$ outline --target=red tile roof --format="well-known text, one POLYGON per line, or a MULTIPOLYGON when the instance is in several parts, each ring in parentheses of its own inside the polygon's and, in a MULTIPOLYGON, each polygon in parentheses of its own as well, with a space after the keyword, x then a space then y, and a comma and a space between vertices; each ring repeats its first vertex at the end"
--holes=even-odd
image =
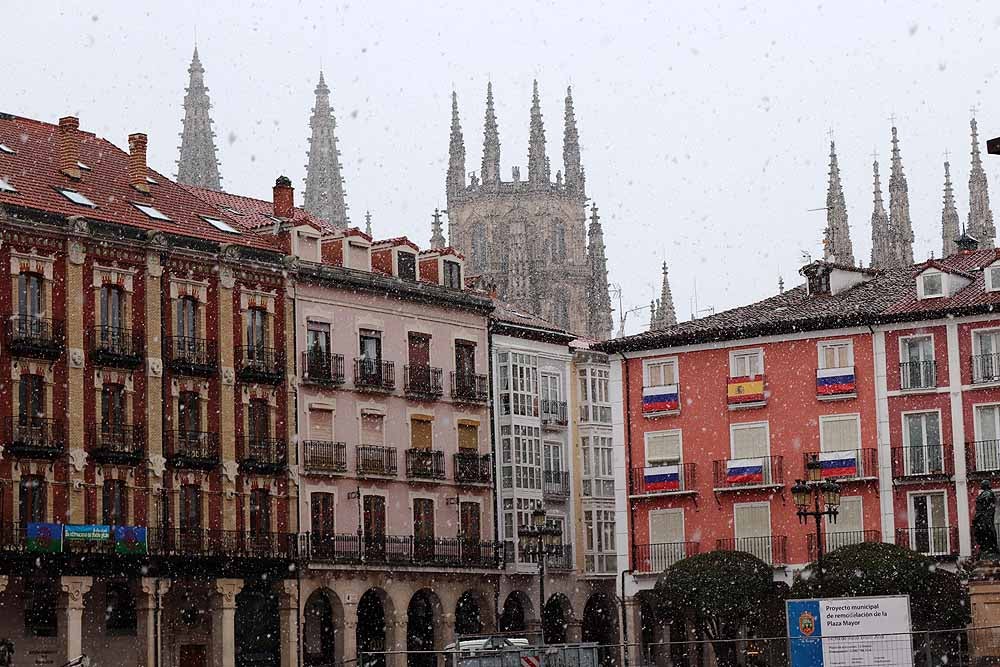
MULTIPOLYGON (((236 219, 243 227, 268 232, 280 220, 274 217, 273 202, 255 198, 186 185, 181 185, 188 191, 216 208, 219 214, 224 214, 236 219), (235 210, 239 214, 234 214, 224 209, 235 210)), ((295 206, 291 222, 296 225, 307 225, 321 231, 331 231, 336 229, 301 208, 295 206)))
POLYGON ((12 155, 0 150, 0 176, 16 189, 16 194, 0 190, 0 203, 62 216, 75 216, 147 230, 263 249, 274 249, 268 239, 252 232, 232 216, 228 216, 163 175, 151 169, 147 173, 156 183, 150 185, 150 195, 142 194, 130 185, 128 173, 129 153, 92 133, 80 131, 79 161, 90 168, 82 171, 82 179, 74 180, 59 171, 59 129, 57 125, 0 113, 0 142, 17 152, 12 155), (58 192, 56 187, 83 193, 97 208, 75 204, 58 192), (236 234, 220 231, 199 216, 219 218, 244 233, 236 234), (151 206, 171 219, 166 221, 151 218, 136 208, 133 203, 151 206))

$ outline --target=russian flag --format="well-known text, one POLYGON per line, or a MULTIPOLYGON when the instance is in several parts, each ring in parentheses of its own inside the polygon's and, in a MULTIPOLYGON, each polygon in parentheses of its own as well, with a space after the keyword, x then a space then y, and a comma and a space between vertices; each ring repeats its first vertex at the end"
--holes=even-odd
POLYGON ((817 372, 817 395, 835 395, 856 393, 856 384, 854 367, 847 367, 844 368, 819 369, 817 372))
POLYGON ((819 453, 820 472, 822 478, 846 477, 854 477, 858 476, 858 462, 856 452, 850 450, 846 451, 824 452, 819 453))
POLYGON ((675 383, 674 385, 656 386, 643 388, 643 413, 672 411, 679 409, 679 396, 678 387, 675 383))
POLYGON ((676 491, 680 489, 680 476, 679 465, 667 465, 644 468, 644 487, 646 492, 676 491))
POLYGON ((761 458, 745 458, 743 459, 732 459, 727 461, 726 480, 727 484, 760 484, 764 483, 764 460, 761 458))

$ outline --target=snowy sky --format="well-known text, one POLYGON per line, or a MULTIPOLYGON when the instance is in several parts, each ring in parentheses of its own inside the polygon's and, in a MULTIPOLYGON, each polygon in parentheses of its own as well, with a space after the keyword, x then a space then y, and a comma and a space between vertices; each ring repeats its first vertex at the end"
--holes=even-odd
MULTIPOLYGON (((966 218, 970 107, 977 104, 982 139, 1000 134, 996 89, 1000 64, 1000 6, 993 2, 848 2, 812 3, 591 2, 284 2, 223 3, 178 1, 155 3, 104 1, 93 3, 21 3, 4 13, 1 111, 52 121, 65 114, 79 114, 82 126, 125 147, 128 132, 147 131, 152 167, 174 175, 187 65, 197 38, 211 96, 225 190, 267 198, 277 174, 290 175, 301 199, 310 110, 320 65, 332 90, 352 222, 359 225, 370 208, 377 237, 407 235, 426 246, 434 207, 444 207, 451 87, 458 91, 470 171, 480 164, 485 85, 492 78, 500 127, 504 178, 515 164, 526 170, 531 80, 538 78, 553 170, 561 165, 562 105, 566 85, 572 83, 589 192, 602 211, 612 283, 623 285, 625 309, 644 304, 659 290, 659 262, 667 260, 679 316, 688 319, 696 293, 699 307, 724 309, 774 293, 780 273, 788 286, 796 284, 803 251, 820 257, 824 212, 827 175, 828 130, 835 132, 856 256, 870 260, 871 154, 877 149, 887 181, 890 115, 896 115, 920 259, 939 252, 944 150, 950 150, 961 218, 966 218)), ((995 208, 1000 208, 1000 159, 985 161, 995 208)), ((630 333, 649 321, 647 310, 628 316, 630 333)))

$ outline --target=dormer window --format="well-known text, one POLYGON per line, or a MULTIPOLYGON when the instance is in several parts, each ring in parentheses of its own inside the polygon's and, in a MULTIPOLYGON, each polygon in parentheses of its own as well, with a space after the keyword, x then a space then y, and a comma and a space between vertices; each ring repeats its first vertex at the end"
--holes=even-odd
POLYGON ((445 287, 456 288, 461 288, 461 266, 459 263, 450 261, 444 261, 443 266, 444 275, 443 283, 445 287))
POLYGON ((810 295, 826 294, 830 294, 830 275, 828 271, 817 271, 808 276, 808 291, 810 295))
POLYGON ((1000 291, 1000 265, 993 265, 985 268, 985 288, 987 292, 1000 291))
POLYGON ((919 298, 923 299, 940 297, 944 296, 944 274, 940 272, 928 272, 921 275, 919 284, 921 289, 920 290, 919 298))
POLYGON ((397 263, 398 277, 405 280, 416 281, 416 255, 408 252, 398 252, 397 257, 397 263))

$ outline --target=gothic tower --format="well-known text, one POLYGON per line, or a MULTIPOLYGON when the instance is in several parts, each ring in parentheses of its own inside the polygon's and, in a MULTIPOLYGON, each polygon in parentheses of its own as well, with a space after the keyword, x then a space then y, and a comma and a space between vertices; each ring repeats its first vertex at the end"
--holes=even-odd
POLYGON ((677 323, 676 315, 668 279, 668 269, 665 261, 662 266, 662 278, 661 295, 652 305, 653 314, 651 319, 650 330, 662 330, 674 325, 677 323))
POLYGON ((330 104, 330 91, 325 82, 321 71, 315 92, 316 100, 310 120, 311 134, 305 183, 304 204, 305 209, 315 216, 335 227, 342 228, 349 225, 340 157, 335 133, 336 123, 330 104))
POLYGON ((958 213, 956 209, 953 189, 950 174, 950 163, 945 160, 944 165, 945 182, 944 187, 942 218, 942 257, 947 257, 955 253, 957 249, 955 241, 960 236, 960 222, 958 213))
POLYGON ((192 61, 188 69, 189 75, 189 82, 184 99, 184 117, 176 180, 180 183, 217 191, 222 189, 211 118, 209 113, 211 106, 207 88, 204 83, 204 69, 200 61, 197 47, 195 47, 192 61))
POLYGON ((977 122, 973 117, 970 123, 971 127, 972 147, 972 159, 969 182, 969 210, 967 228, 968 234, 977 239, 981 248, 994 247, 996 232, 990 207, 987 180, 982 164, 978 142, 977 122))
POLYGON ((834 141, 830 142, 830 160, 828 190, 826 203, 827 211, 827 223, 824 240, 824 260, 845 265, 851 265, 855 263, 847 216, 846 204, 842 186, 834 141))
POLYGON ((513 167, 510 181, 500 175, 500 141, 491 82, 487 87, 480 174, 464 174, 465 151, 456 98, 453 94, 447 185, 448 242, 465 254, 469 274, 478 274, 495 287, 502 298, 575 333, 602 340, 610 337, 612 324, 603 231, 595 210, 588 229, 586 214, 585 176, 580 155, 579 138, 571 91, 567 89, 564 109, 563 168, 553 176, 547 150, 541 99, 537 82, 533 83, 529 115, 529 142, 526 180, 522 179, 519 167, 513 167))
POLYGON ((872 233, 872 253, 870 267, 875 268, 887 268, 896 266, 894 245, 890 233, 889 220, 884 204, 880 181, 878 160, 874 160, 873 165, 874 178, 873 195, 874 203, 871 221, 872 233))
POLYGON ((907 182, 903 171, 898 142, 897 129, 894 125, 891 129, 892 139, 892 152, 889 191, 890 202, 889 207, 889 229, 894 251, 894 266, 909 266, 913 264, 913 247, 914 235, 910 215, 907 182))

